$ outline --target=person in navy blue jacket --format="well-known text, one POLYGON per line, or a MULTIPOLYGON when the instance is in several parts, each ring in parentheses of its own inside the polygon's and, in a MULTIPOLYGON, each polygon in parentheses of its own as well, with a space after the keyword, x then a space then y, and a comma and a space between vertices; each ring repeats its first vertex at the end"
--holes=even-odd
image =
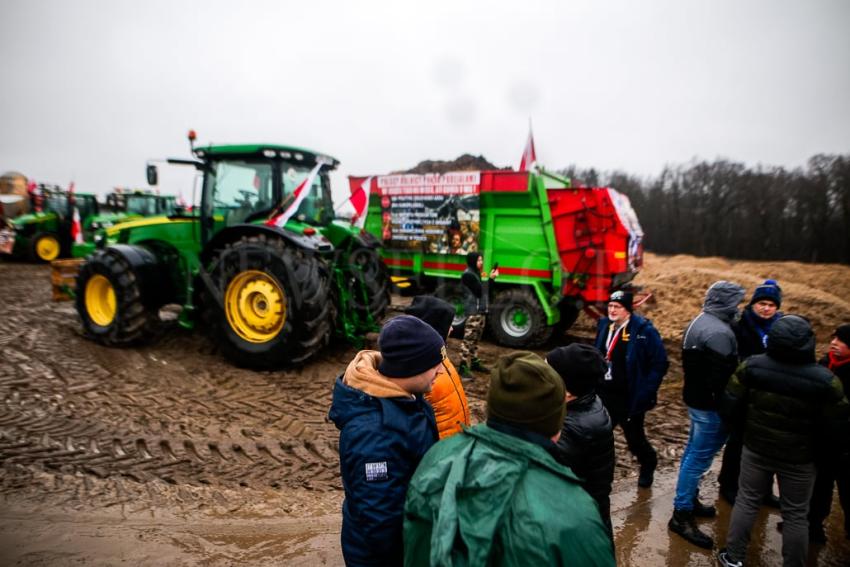
POLYGON ((657 454, 647 438, 644 427, 645 414, 656 406, 658 389, 669 365, 661 337, 650 321, 633 313, 633 293, 619 290, 612 293, 608 303, 608 316, 599 321, 596 344, 606 361, 607 371, 597 392, 609 413, 614 427, 618 425, 622 428, 629 449, 638 459, 640 466, 638 485, 644 488, 651 486, 657 464, 657 454))
POLYGON ((339 450, 341 474, 345 493, 341 542, 344 560, 347 566, 384 565, 403 565, 402 533, 404 505, 408 484, 423 456, 439 438, 433 411, 421 395, 431 390, 446 353, 443 340, 432 327, 417 318, 405 315, 393 319, 384 325, 379 337, 380 352, 365 350, 358 353, 342 375, 336 379, 329 416, 340 431, 339 450))

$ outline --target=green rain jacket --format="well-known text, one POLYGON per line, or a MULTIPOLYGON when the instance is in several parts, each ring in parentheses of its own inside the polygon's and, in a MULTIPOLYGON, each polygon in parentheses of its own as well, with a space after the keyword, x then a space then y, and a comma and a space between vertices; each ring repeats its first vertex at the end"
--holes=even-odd
POLYGON ((406 498, 404 526, 405 566, 449 566, 460 567, 486 565, 519 566, 540 565, 615 566, 611 543, 593 500, 582 488, 579 480, 568 468, 561 465, 541 446, 480 424, 435 444, 424 457, 410 483, 406 498))

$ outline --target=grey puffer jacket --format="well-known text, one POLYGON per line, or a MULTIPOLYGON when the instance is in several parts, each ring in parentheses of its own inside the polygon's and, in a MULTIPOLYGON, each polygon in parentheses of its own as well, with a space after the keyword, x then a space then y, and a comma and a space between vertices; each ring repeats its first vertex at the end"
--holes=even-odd
POLYGON ((682 361, 684 373, 683 397, 687 406, 696 409, 717 411, 718 401, 737 365, 737 342, 731 324, 737 313, 737 307, 746 294, 744 288, 732 282, 718 280, 707 290, 702 312, 693 320, 685 330, 682 349, 682 361))

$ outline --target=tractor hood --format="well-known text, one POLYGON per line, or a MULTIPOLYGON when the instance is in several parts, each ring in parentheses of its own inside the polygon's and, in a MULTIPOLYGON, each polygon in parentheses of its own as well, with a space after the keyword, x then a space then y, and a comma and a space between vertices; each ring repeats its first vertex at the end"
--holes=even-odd
POLYGON ((117 237, 120 232, 127 230, 132 230, 137 228, 164 225, 182 222, 192 222, 188 219, 171 219, 166 216, 157 216, 153 217, 140 218, 136 220, 130 220, 125 222, 121 222, 111 227, 106 229, 107 238, 112 238, 117 237))
POLYGON ((38 212, 36 213, 30 213, 19 216, 9 220, 9 221, 13 228, 20 229, 27 225, 40 223, 45 221, 57 219, 57 214, 53 212, 38 212))

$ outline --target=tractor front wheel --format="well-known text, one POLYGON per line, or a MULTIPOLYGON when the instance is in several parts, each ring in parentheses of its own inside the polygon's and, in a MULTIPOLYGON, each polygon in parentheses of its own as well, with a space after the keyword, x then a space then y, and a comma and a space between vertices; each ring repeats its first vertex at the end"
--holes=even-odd
POLYGON ((502 291, 496 295, 487 318, 490 330, 501 345, 517 348, 533 348, 541 346, 548 341, 552 334, 554 328, 547 324, 547 319, 545 313, 537 300, 532 290, 525 288, 515 288, 502 291))
POLYGON ((108 346, 118 346, 143 341, 151 336, 158 322, 158 314, 145 306, 138 278, 131 266, 122 256, 107 249, 96 251, 83 265, 77 277, 76 286, 76 307, 86 334, 98 342, 108 346))
POLYGON ((222 293, 223 310, 210 300, 205 302, 206 308, 216 308, 218 312, 214 317, 214 337, 225 356, 240 366, 259 369, 271 369, 301 362, 309 358, 327 343, 331 330, 331 303, 329 297, 329 276, 325 266, 318 258, 299 249, 287 246, 282 241, 256 236, 247 237, 226 246, 213 263, 212 275, 222 293))
POLYGON ((61 244, 56 234, 52 233, 39 233, 34 236, 31 243, 30 257, 33 261, 42 262, 49 262, 58 258, 61 254, 62 249, 61 244))

